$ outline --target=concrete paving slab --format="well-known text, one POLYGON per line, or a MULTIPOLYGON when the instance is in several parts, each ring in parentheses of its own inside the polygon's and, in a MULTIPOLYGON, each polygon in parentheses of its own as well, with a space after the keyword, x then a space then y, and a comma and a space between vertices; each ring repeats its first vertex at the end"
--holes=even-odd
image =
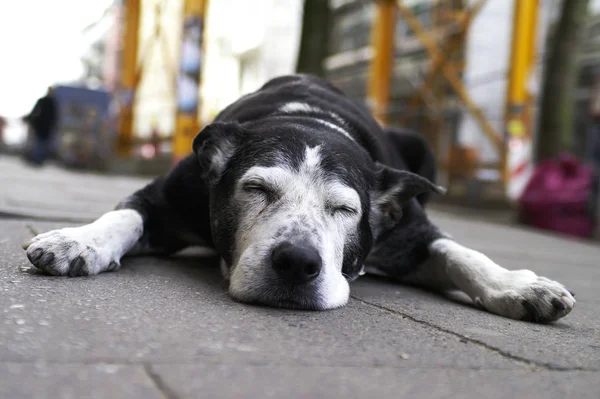
POLYGON ((14 363, 0 363, 0 399, 103 399, 110 398, 153 399, 164 399, 164 394, 157 388, 155 383, 143 367, 135 366, 104 364, 89 365, 75 364, 52 364, 38 363, 34 364, 14 363))
POLYGON ((542 325, 511 320, 495 316, 470 306, 470 300, 463 295, 453 296, 454 302, 440 301, 441 296, 398 285, 381 279, 360 279, 353 288, 354 295, 363 300, 485 344, 506 354, 552 368, 575 368, 600 370, 600 297, 598 289, 600 278, 600 246, 569 240, 550 234, 453 218, 434 213, 432 219, 449 232, 460 242, 485 253, 498 263, 510 269, 530 269, 541 275, 560 281, 576 293, 578 302, 573 312, 553 325, 542 325))
POLYGON ((0 157, 0 214, 52 220, 66 220, 77 221, 94 219, 113 208, 121 199, 147 184, 150 179, 119 176, 109 176, 92 173, 87 173, 70 171, 51 165, 38 168, 27 165, 16 157, 0 157))
POLYGON ((366 278, 354 284, 353 293, 355 297, 375 306, 387 309, 401 316, 409 317, 444 331, 450 331, 470 342, 478 342, 504 355, 540 366, 557 369, 571 369, 600 370, 600 314, 595 303, 578 302, 574 311, 564 319, 554 324, 544 325, 517 321, 500 317, 475 308, 469 304, 469 300, 461 295, 447 298, 433 293, 428 293, 418 289, 400 286, 380 279, 366 278))
MULTIPOLYGON (((292 364, 340 366, 390 366, 480 368, 518 368, 523 366, 473 344, 461 342, 459 338, 355 301, 343 309, 326 312, 292 311, 250 306, 234 302, 226 294, 226 287, 213 259, 185 257, 167 259, 143 258, 125 260, 121 271, 88 278, 68 278, 33 275, 19 271, 29 263, 18 244, 29 235, 23 221, 0 221, 0 231, 11 234, 0 242, 0 307, 2 314, 0 333, 0 359, 15 361, 90 362, 163 363, 292 364)), ((42 231, 60 226, 36 221, 33 226, 42 231)))
POLYGON ((162 382, 166 391, 181 399, 205 397, 254 398, 411 398, 445 399, 450 398, 502 399, 509 398, 542 398, 549 399, 582 398, 597 399, 600 388, 600 373, 572 372, 548 372, 497 370, 462 370, 444 369, 386 368, 283 367, 253 367, 230 365, 215 366, 152 366, 152 370, 162 382))

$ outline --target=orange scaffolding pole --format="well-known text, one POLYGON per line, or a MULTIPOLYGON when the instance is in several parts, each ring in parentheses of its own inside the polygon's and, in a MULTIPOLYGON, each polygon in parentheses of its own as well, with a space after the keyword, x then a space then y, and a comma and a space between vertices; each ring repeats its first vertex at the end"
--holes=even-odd
POLYGON ((173 155, 176 162, 190 153, 193 139, 200 129, 199 117, 200 103, 200 85, 203 57, 203 40, 208 0, 184 0, 182 44, 180 59, 180 66, 177 78, 177 106, 176 125, 173 140, 173 155))
POLYGON ((513 33, 511 48, 511 57, 506 100, 505 121, 506 130, 508 134, 509 144, 506 148, 503 155, 504 160, 503 177, 509 188, 512 181, 526 163, 526 159, 516 160, 515 155, 511 150, 511 144, 530 142, 532 138, 533 124, 534 98, 529 94, 528 83, 534 69, 536 62, 537 26, 538 22, 539 0, 514 0, 513 33))
POLYGON ((368 87, 368 102, 372 107, 372 114, 379 123, 384 124, 387 122, 387 113, 389 101, 393 62, 393 58, 395 51, 395 36, 396 8, 394 0, 378 0, 376 4, 376 16, 372 28, 371 38, 374 54, 370 65, 368 87))
POLYGON ((134 104, 134 95, 138 81, 137 73, 140 18, 141 12, 141 0, 124 0, 124 16, 123 43, 121 65, 121 78, 119 90, 122 96, 118 125, 117 154, 124 157, 131 156, 132 152, 133 142, 134 104))

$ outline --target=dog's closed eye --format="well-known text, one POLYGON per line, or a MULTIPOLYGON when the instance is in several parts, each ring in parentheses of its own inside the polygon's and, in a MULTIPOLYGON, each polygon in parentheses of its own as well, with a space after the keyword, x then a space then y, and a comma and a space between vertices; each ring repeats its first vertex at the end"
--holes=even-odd
POLYGON ((328 208, 332 214, 332 215, 336 215, 336 214, 340 215, 349 216, 356 215, 358 212, 354 207, 346 205, 329 205, 328 208))
POLYGON ((250 194, 264 196, 267 200, 272 201, 276 200, 279 196, 277 189, 261 181, 248 181, 243 184, 242 187, 244 191, 250 194))

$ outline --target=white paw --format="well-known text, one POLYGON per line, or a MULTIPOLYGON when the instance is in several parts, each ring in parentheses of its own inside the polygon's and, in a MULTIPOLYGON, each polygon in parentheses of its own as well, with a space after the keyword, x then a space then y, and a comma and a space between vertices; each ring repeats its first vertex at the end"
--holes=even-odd
POLYGON ((104 271, 116 270, 120 267, 119 260, 110 249, 103 245, 103 237, 90 225, 80 227, 55 230, 35 236, 29 243, 22 245, 27 252, 27 257, 35 267, 51 275, 87 276, 97 274, 104 271))
POLYGON ((536 275, 528 270, 520 270, 516 271, 506 271, 504 275, 497 280, 495 288, 485 293, 482 297, 476 298, 475 302, 480 306, 491 312, 510 318, 541 323, 555 321, 569 314, 576 302, 573 294, 560 283, 536 275))

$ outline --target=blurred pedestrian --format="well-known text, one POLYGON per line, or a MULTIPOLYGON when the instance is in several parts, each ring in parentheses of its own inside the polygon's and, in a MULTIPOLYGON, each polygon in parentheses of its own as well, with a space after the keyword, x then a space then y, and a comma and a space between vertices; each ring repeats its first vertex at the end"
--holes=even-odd
POLYGON ((50 155, 54 130, 58 121, 58 107, 55 99, 53 95, 53 88, 49 87, 45 96, 41 97, 36 103, 30 114, 24 117, 24 121, 28 123, 33 133, 33 147, 30 153, 25 156, 29 161, 37 165, 42 165, 48 159, 50 155))

